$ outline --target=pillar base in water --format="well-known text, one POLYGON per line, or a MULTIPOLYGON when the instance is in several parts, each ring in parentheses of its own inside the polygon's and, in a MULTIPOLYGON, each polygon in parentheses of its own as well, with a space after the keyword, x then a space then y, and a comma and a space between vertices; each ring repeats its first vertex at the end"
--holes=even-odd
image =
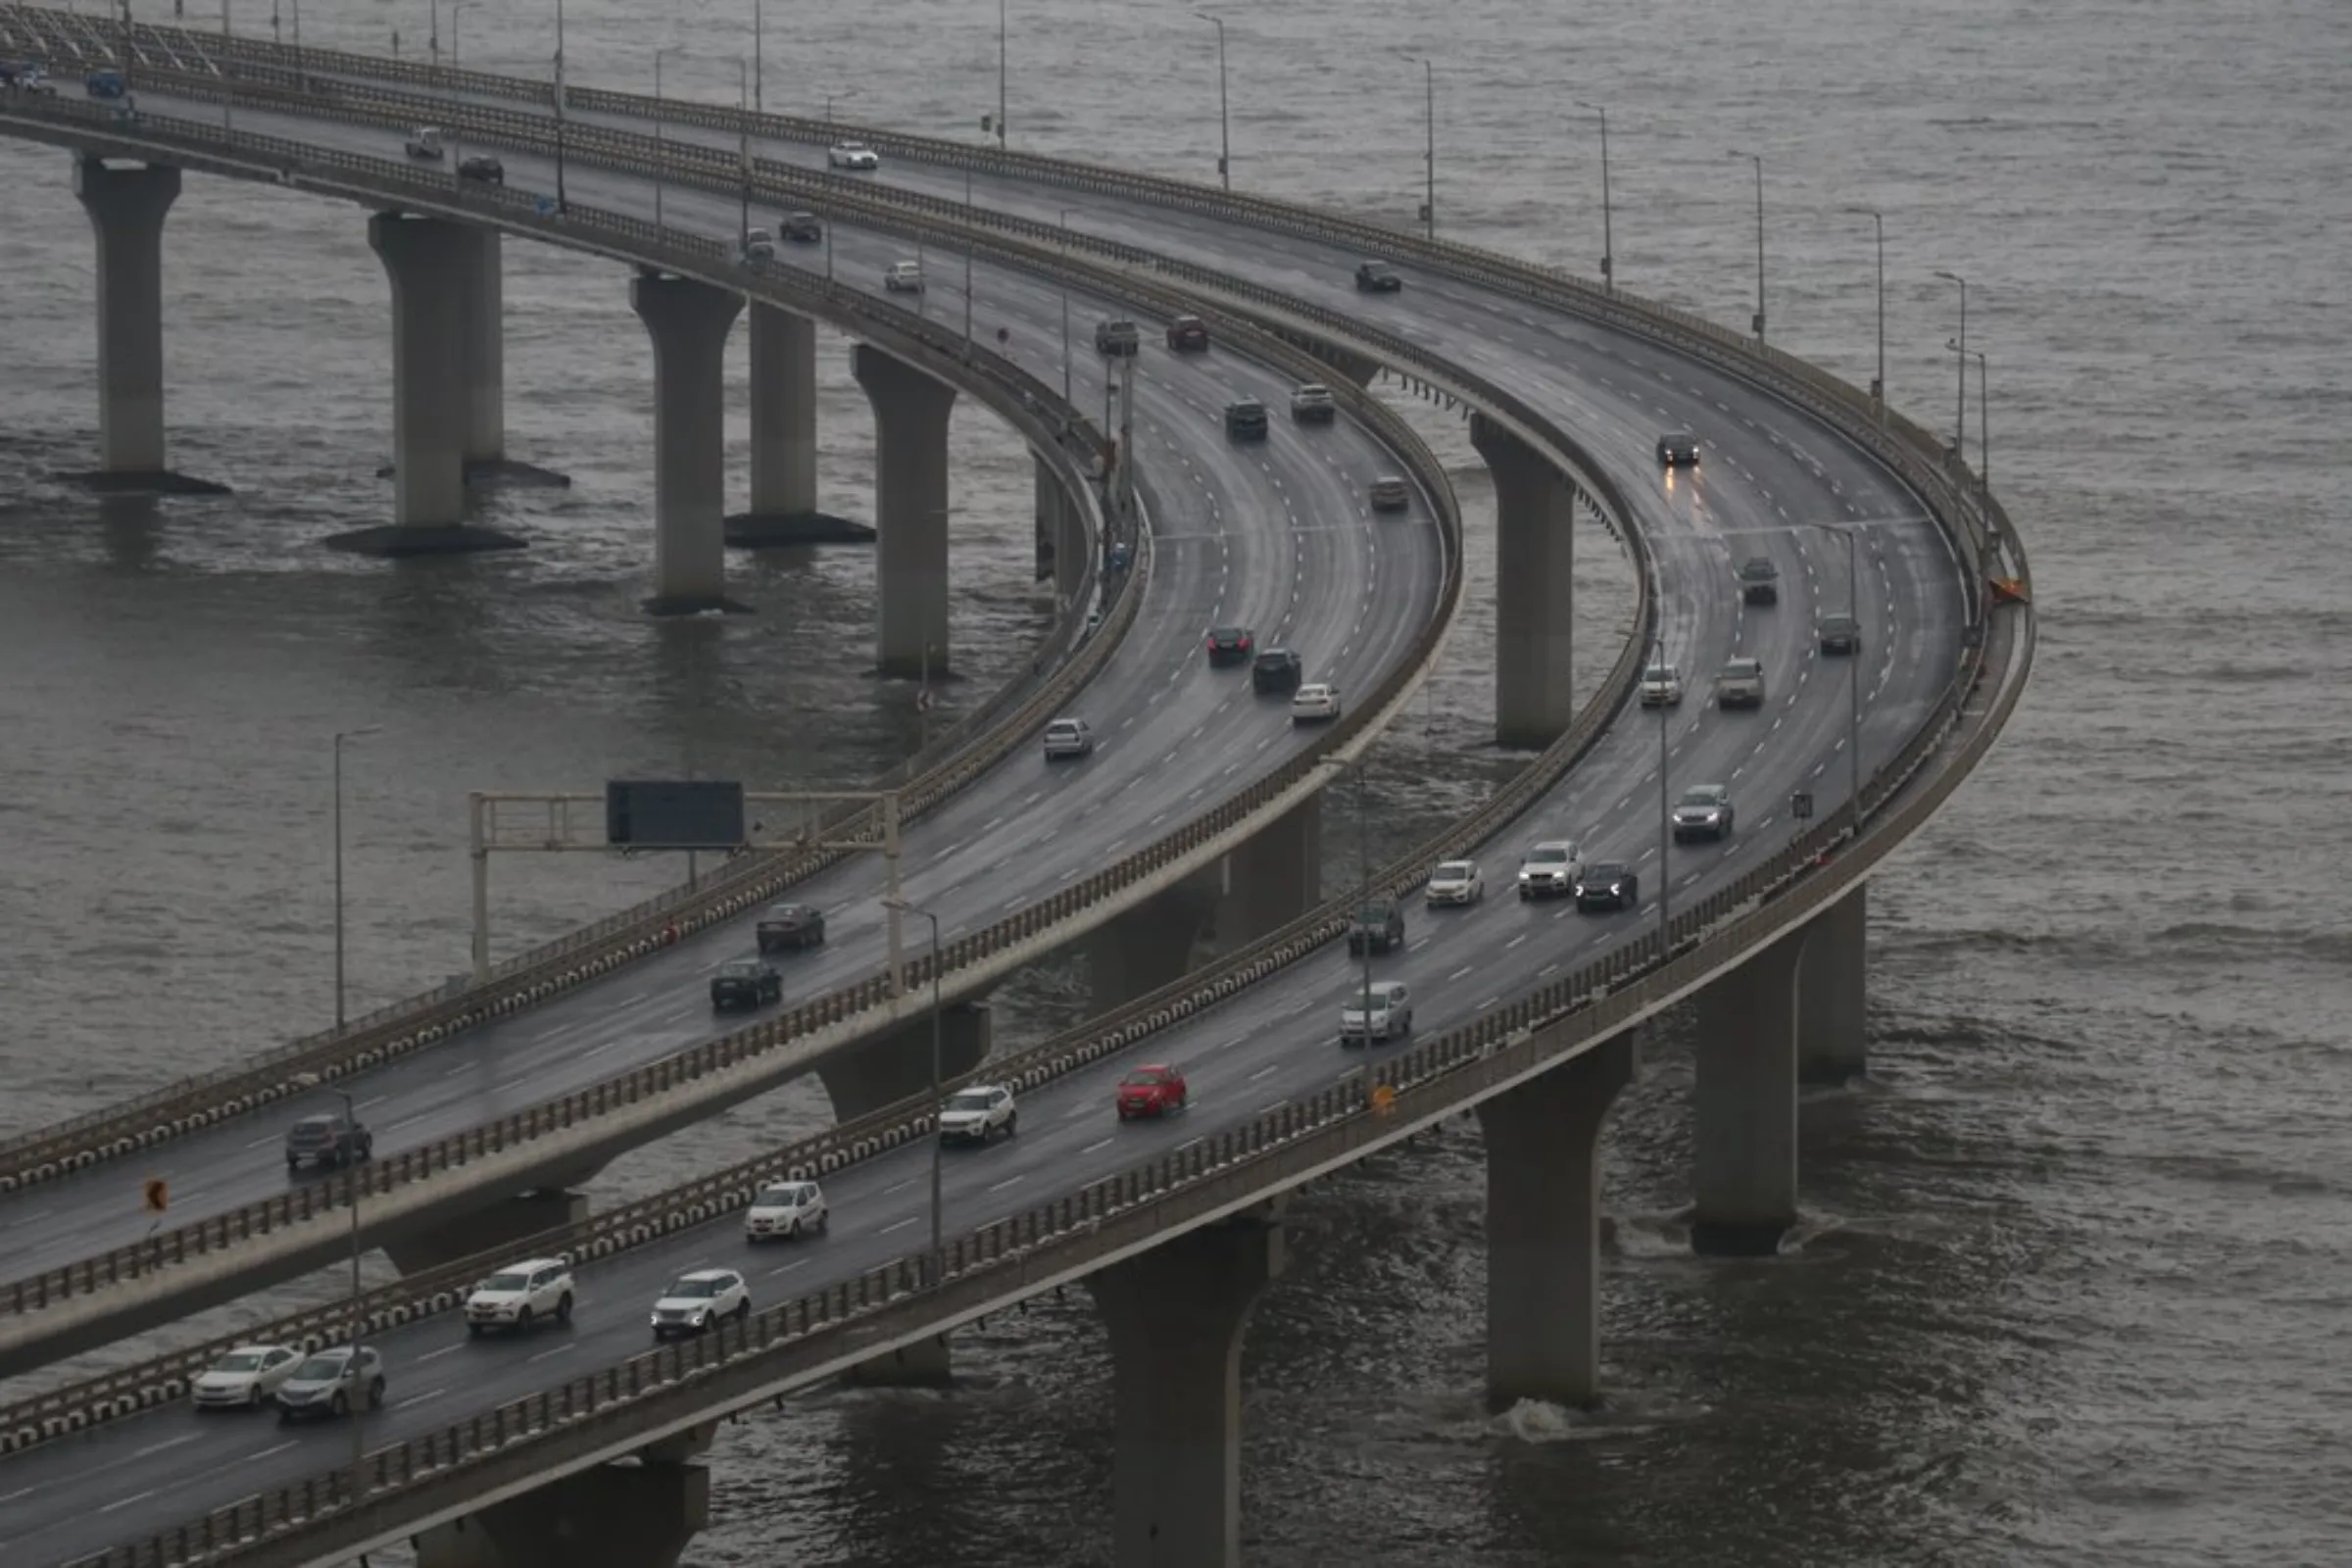
POLYGON ((788 514, 738 513, 725 517, 725 544, 732 549, 758 549, 835 544, 873 544, 877 532, 872 526, 821 512, 788 514))
POLYGON ((234 493, 228 485, 169 470, 142 471, 79 470, 57 474, 60 481, 80 485, 98 494, 111 495, 131 494, 192 496, 226 496, 234 493))
POLYGON ((321 542, 331 549, 383 559, 467 554, 524 549, 527 541, 517 536, 469 524, 409 525, 376 525, 333 535, 321 542))

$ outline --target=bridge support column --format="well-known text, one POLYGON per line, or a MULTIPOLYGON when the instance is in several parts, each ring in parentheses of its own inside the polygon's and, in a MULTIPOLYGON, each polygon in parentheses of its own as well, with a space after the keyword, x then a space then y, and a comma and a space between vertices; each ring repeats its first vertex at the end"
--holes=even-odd
MULTIPOLYGON (((837 1122, 850 1122, 909 1098, 928 1094, 932 1081, 933 1022, 927 1013, 887 1036, 840 1054, 820 1063, 817 1071, 833 1103, 837 1122)), ((993 1043, 991 1009, 985 1002, 954 1004, 944 1008, 939 1022, 940 1079, 947 1082, 976 1067, 987 1056, 993 1043)))
POLYGON ((731 327, 744 303, 743 296, 689 279, 643 271, 631 281, 631 302, 652 339, 655 366, 656 532, 654 592, 643 607, 658 616, 744 609, 725 596, 724 538, 724 351, 731 327))
POLYGON ((1090 977, 1093 1008, 1097 1013, 1118 1008, 1183 977, 1193 967, 1200 937, 1217 913, 1222 884, 1213 877, 1194 877, 1101 924, 1084 939, 1090 977))
POLYGON ((386 1240, 383 1250, 404 1275, 421 1272, 478 1253, 517 1244, 544 1231, 580 1222, 589 1214, 589 1200, 585 1195, 558 1188, 490 1199, 484 1206, 434 1221, 418 1229, 386 1240))
POLYGON ((1284 1268, 1285 1252, 1278 1217, 1248 1215, 1190 1232, 1151 1250, 1111 1265, 1086 1280, 1108 1331, 1114 1385, 1114 1561, 1123 1568, 1181 1563, 1193 1568, 1223 1568, 1240 1563, 1240 1353, 1247 1321, 1261 1292, 1284 1268))
POLYGON ((1599 1397, 1599 1133, 1616 1095, 1637 1076, 1638 1036, 1630 1030, 1477 1107, 1487 1159, 1488 1332, 1488 1396, 1491 1408, 1502 1410, 1525 1398, 1571 1406, 1591 1404, 1599 1397))
POLYGON ((1812 1083, 1840 1083, 1864 1074, 1868 1063, 1865 1025, 1867 883, 1859 885, 1817 915, 1807 926, 1798 983, 1800 1079, 1812 1083))
POLYGON ((182 478, 166 469, 166 445, 161 242, 164 220, 181 188, 181 171, 169 165, 112 169, 96 158, 80 158, 74 165, 74 187, 95 231, 100 449, 100 468, 78 477, 102 489, 220 493, 222 487, 182 478))
POLYGON ((674 1568, 695 1537, 710 1522, 709 1469, 683 1455, 708 1451, 710 1427, 648 1449, 633 1461, 620 1461, 565 1476, 464 1517, 427 1530, 412 1538, 418 1568, 571 1568, 587 1562, 610 1568, 674 1568))
POLYGON ((1552 466, 1506 431, 1480 416, 1472 419, 1472 441, 1493 473, 1497 503, 1497 623, 1495 643, 1495 695, 1498 742, 1505 747, 1543 748, 1565 733, 1574 711, 1572 672, 1574 489, 1552 466))
POLYGON ((876 420, 876 496, 879 566, 877 665, 886 676, 941 675, 950 667, 948 463, 947 436, 955 390, 899 360, 861 343, 854 349, 853 371, 869 399, 876 420))
POLYGON ((1706 1255, 1771 1255, 1798 1216, 1797 1056, 1799 971, 1806 935, 1800 931, 1782 938, 1709 984, 1698 996, 1693 1132, 1696 1200, 1691 1228, 1692 1250, 1706 1255))
POLYGON ((467 224, 383 212, 369 218, 368 238, 388 273, 393 298, 394 520, 391 526, 361 529, 330 537, 326 544, 356 553, 392 558, 521 548, 519 538, 465 523, 465 468, 472 434, 471 350, 466 336, 475 324, 482 265, 479 232, 467 224))
POLYGON ((1265 827, 1242 847, 1225 858, 1222 866, 1223 893, 1215 914, 1216 947, 1223 952, 1233 952, 1256 942, 1305 913, 1321 902, 1322 872, 1321 795, 1312 796, 1265 827))
POLYGON ((461 329, 467 413, 464 456, 467 465, 497 465, 505 459, 503 321, 503 240, 499 230, 475 225, 466 231, 473 249, 469 276, 461 293, 461 329))
POLYGON ((870 542, 875 536, 871 528, 820 513, 816 509, 815 323, 807 318, 756 301, 750 307, 750 378, 751 472, 750 510, 726 518, 725 537, 728 546, 754 549, 793 545, 870 542))

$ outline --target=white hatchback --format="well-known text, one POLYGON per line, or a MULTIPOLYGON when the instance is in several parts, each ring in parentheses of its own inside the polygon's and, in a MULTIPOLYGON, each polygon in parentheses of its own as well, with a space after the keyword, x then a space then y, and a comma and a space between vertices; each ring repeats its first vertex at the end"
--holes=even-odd
POLYGON ((904 260, 891 265, 884 274, 885 289, 889 293, 907 292, 920 293, 924 291, 924 277, 919 264, 913 261, 904 260))
POLYGON ((746 1240, 756 1243, 773 1238, 796 1239, 808 1232, 823 1233, 829 1225, 829 1208, 819 1184, 811 1181, 778 1183, 763 1189, 757 1195, 745 1220, 746 1240))
POLYGON ((652 1308, 651 1326, 657 1342, 672 1336, 703 1333, 730 1318, 739 1321, 749 1316, 752 1310, 747 1282, 738 1271, 715 1268, 689 1272, 668 1284, 652 1308))

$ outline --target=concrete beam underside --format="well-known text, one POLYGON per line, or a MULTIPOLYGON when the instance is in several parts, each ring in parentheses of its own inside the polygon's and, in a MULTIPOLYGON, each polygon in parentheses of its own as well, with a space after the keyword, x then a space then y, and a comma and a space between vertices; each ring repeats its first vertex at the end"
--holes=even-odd
POLYGON ((853 370, 872 406, 876 423, 876 518, 878 533, 878 600, 877 666, 885 676, 937 678, 950 668, 948 425, 955 398, 955 389, 871 346, 860 344, 854 349, 853 370))
POLYGON ((614 1462, 554 1480, 528 1493, 494 1504, 477 1513, 430 1529, 412 1538, 417 1568, 676 1568, 689 1544, 710 1520, 710 1473, 703 1463, 646 1460, 614 1462))
POLYGON ((404 1275, 436 1268, 481 1252, 512 1247, 543 1232, 585 1221, 591 1208, 586 1195, 555 1187, 516 1195, 492 1195, 481 1206, 416 1231, 386 1238, 382 1250, 404 1275))
POLYGON ((1487 1158, 1488 1337, 1488 1399, 1499 1411, 1527 1398, 1575 1407, 1599 1398, 1599 1155, 1601 1127, 1617 1095, 1639 1072, 1638 1035, 1630 1030, 1477 1107, 1487 1158))
POLYGON ((1702 1255, 1772 1255, 1797 1217, 1798 1171, 1797 1092, 1798 981, 1805 932, 1787 934, 1709 985, 1698 994, 1693 1124, 1695 1204, 1691 1226, 1691 1247, 1702 1255))
POLYGON ((1798 981, 1800 1081, 1836 1085, 1863 1075, 1867 1069, 1866 1005, 1867 978, 1866 935, 1868 883, 1858 885, 1808 923, 1798 981))
POLYGON ((642 272, 631 280, 631 302, 652 339, 655 369, 656 543, 654 594, 643 603, 649 613, 671 615, 747 609, 725 595, 725 478, 724 358, 727 339, 744 297, 692 279, 642 272))
POLYGON ((1214 872, 1193 876, 1137 906, 1112 917, 1080 939, 1087 959, 1092 1006, 1097 1014, 1118 1008, 1180 979, 1198 965, 1203 937, 1215 919, 1222 889, 1214 872))
POLYGON ((1108 1331, 1114 1388, 1114 1485, 1113 1560, 1123 1568, 1184 1563, 1189 1568, 1227 1568, 1240 1562, 1240 1361, 1244 1331, 1257 1298, 1285 1265, 1284 1240, 1278 1220, 1250 1215, 1200 1229, 1090 1276, 1087 1283, 1108 1331))
POLYGON ((1213 915, 1213 946, 1216 953, 1231 953, 1250 946, 1294 921, 1318 905, 1322 897, 1322 797, 1318 793, 1265 826, 1221 862, 1222 891, 1213 915))
MULTIPOLYGON (((816 1070, 832 1102, 837 1122, 850 1122, 909 1098, 926 1094, 934 1083, 932 1019, 926 1015, 892 1033, 821 1062, 816 1070)), ((953 1004, 940 1010, 938 1081, 951 1081, 975 1067, 988 1056, 993 1044, 992 1013, 987 1002, 953 1004)))
POLYGON ((1493 473, 1497 505, 1497 605, 1495 650, 1495 700, 1499 745, 1540 750, 1564 734, 1573 716, 1574 488, 1546 460, 1485 418, 1472 419, 1472 441, 1493 473))

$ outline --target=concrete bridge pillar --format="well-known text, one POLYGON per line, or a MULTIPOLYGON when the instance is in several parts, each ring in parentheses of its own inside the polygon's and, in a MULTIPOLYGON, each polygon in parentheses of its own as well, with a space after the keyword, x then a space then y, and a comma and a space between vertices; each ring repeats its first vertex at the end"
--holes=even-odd
POLYGON ((157 479, 166 475, 161 269, 161 233, 165 219, 181 186, 181 171, 165 165, 113 169, 93 157, 75 163, 74 187, 95 230, 101 475, 157 479))
POLYGON ((1059 553, 1061 497, 1060 488, 1045 459, 1033 454, 1035 581, 1056 578, 1059 553))
MULTIPOLYGON (((842 1053, 818 1064, 817 1072, 832 1102, 837 1122, 850 1122, 907 1099, 927 1094, 932 1083, 933 1029, 928 1013, 889 1035, 842 1053)), ((950 1081, 974 1068, 988 1055, 993 1042, 991 1009, 985 1002, 953 1004, 942 1010, 939 1032, 940 1081, 950 1081)))
POLYGON ((1574 712, 1572 674, 1574 488, 1550 464, 1506 431, 1480 416, 1472 418, 1472 441, 1494 474, 1497 503, 1497 622, 1495 648, 1497 741, 1507 747, 1543 748, 1566 731, 1574 712))
POLYGON ((497 464, 506 458, 503 395, 503 239, 500 230, 478 225, 466 229, 473 251, 468 277, 461 292, 461 342, 463 350, 466 415, 464 459, 468 464, 497 464))
POLYGON ((887 676, 913 677, 927 670, 934 679, 950 667, 948 484, 947 433, 955 390, 902 361, 861 343, 854 349, 853 371, 873 407, 876 422, 876 499, 879 569, 878 667, 887 676))
POLYGON ((1858 885, 1808 922, 1798 980, 1800 1079, 1812 1083, 1840 1083, 1863 1074, 1868 1066, 1865 1027, 1867 883, 1858 885))
POLYGON ((1230 1568, 1240 1562, 1240 1353, 1247 1321, 1261 1292, 1284 1269, 1284 1243, 1278 1219, 1251 1214, 1200 1229, 1096 1273, 1086 1280, 1108 1331, 1114 1385, 1114 1561, 1122 1568, 1183 1563, 1189 1568, 1230 1568))
POLYGON ((1223 890, 1214 917, 1217 950, 1230 953, 1250 945, 1295 920, 1318 905, 1322 897, 1322 843, 1321 797, 1318 793, 1268 824, 1243 846, 1225 857, 1221 867, 1223 890))
POLYGON ((1523 1398, 1567 1405, 1589 1405, 1599 1396, 1599 1133, 1616 1095, 1637 1076, 1638 1036, 1630 1030, 1478 1106, 1487 1158, 1488 1333, 1488 1396, 1491 1408, 1504 1410, 1523 1398))
POLYGON ((671 1440, 636 1457, 564 1476, 411 1538, 418 1568, 571 1568, 587 1562, 610 1568, 674 1568, 710 1517, 708 1468, 683 1454, 708 1452, 710 1427, 686 1436, 694 1441, 671 1440))
POLYGON ((725 468, 724 350, 731 327, 744 303, 743 296, 693 280, 643 271, 631 281, 631 303, 651 336, 655 360, 656 534, 654 594, 644 605, 654 614, 689 614, 714 610, 741 610, 725 596, 724 528, 725 468))
POLYGON ((1702 1254, 1771 1255, 1798 1216, 1797 1060, 1799 973, 1806 933, 1790 933, 1709 984, 1698 996, 1693 1132, 1696 1199, 1691 1229, 1692 1249, 1702 1254))
POLYGON ((756 302, 750 312, 751 517, 762 521, 807 518, 816 512, 815 324, 810 318, 756 302))
POLYGON ((443 1266, 477 1253, 513 1248, 548 1230, 579 1223, 589 1215, 589 1200, 585 1195, 558 1187, 491 1199, 480 1206, 385 1240, 382 1250, 404 1275, 443 1266))
POLYGON ((1181 978, 1194 967, 1200 937, 1216 916, 1223 893, 1221 877, 1192 877, 1100 925, 1082 939, 1087 956, 1093 1008, 1098 1013, 1118 1008, 1181 978))

